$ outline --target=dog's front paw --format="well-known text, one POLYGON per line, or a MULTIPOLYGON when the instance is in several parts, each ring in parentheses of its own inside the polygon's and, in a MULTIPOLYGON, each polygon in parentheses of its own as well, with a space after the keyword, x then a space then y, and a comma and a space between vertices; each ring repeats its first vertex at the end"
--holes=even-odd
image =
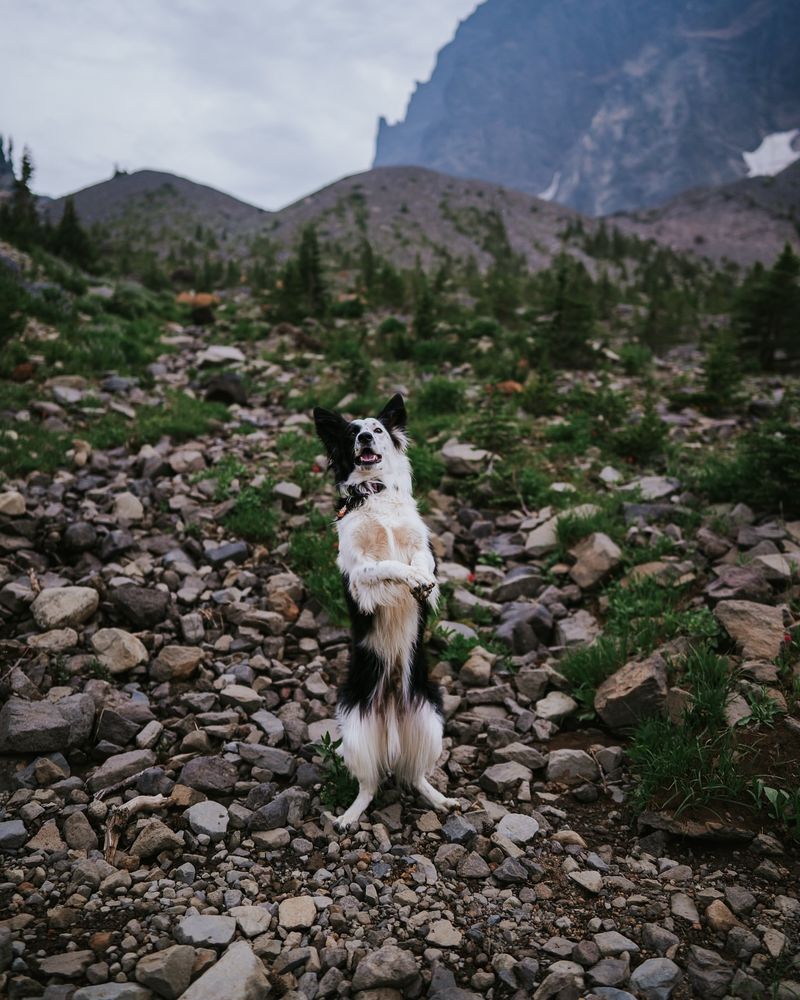
POLYGON ((453 809, 460 808, 460 801, 456 798, 444 797, 441 802, 435 805, 435 809, 439 811, 449 811, 453 809))
POLYGON ((430 583, 419 583, 415 585, 410 585, 411 592, 415 599, 421 602, 426 601, 429 597, 436 585, 434 581, 430 583))

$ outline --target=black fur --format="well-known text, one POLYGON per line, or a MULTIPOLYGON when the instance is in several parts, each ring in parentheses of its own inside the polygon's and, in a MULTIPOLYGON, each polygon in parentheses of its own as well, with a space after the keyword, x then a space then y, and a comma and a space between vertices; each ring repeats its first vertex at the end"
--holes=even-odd
MULTIPOLYGON (((357 707, 362 715, 367 712, 386 668, 384 663, 374 651, 362 644, 373 629, 375 615, 362 612, 350 594, 349 580, 346 574, 342 574, 345 597, 351 622, 351 653, 347 676, 340 690, 338 701, 340 707, 347 710, 357 707)), ((424 636, 429 610, 427 602, 419 602, 417 639, 411 667, 410 686, 410 701, 428 700, 442 717, 443 707, 441 687, 429 678, 424 636)))
POLYGON ((357 428, 346 420, 339 414, 321 407, 316 407, 313 412, 317 432, 326 448, 330 465, 333 470, 337 484, 346 481, 355 468, 354 444, 357 428))

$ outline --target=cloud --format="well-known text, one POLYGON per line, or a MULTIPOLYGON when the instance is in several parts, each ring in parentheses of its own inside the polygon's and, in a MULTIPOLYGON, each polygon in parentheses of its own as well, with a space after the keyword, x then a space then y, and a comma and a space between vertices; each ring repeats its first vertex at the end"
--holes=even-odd
POLYGON ((278 208, 344 175, 370 167, 378 115, 401 118, 415 81, 429 77, 437 51, 453 36, 458 20, 469 15, 477 0, 408 0, 404 5, 382 0, 140 0, 25 0, 0 0, 0 58, 6 82, 0 94, 0 131, 31 147, 36 167, 35 188, 44 194, 59 195, 109 177, 115 162, 129 170, 151 167, 185 175, 267 208, 278 208))

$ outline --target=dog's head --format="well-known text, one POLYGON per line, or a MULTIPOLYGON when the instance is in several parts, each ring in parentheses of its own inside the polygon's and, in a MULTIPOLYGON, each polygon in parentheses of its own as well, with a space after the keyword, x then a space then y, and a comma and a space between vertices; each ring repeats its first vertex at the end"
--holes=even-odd
POLYGON ((406 412, 402 396, 396 393, 377 416, 348 421, 338 413, 319 407, 314 409, 314 419, 317 432, 325 446, 337 483, 365 481, 371 479, 380 479, 387 485, 402 485, 410 474, 408 460, 405 455, 408 442, 405 434, 406 412))

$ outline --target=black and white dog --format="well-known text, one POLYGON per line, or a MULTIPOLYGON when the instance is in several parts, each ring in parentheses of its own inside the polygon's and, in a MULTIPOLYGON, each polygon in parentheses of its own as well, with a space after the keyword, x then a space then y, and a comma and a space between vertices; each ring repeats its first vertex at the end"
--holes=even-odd
POLYGON ((436 606, 439 594, 428 530, 419 514, 412 492, 411 466, 406 455, 406 409, 399 393, 390 400, 378 417, 347 421, 340 415, 319 407, 314 410, 316 429, 325 446, 339 491, 337 507, 338 559, 352 626, 352 649, 348 675, 339 693, 337 712, 342 738, 341 752, 346 765, 360 783, 357 798, 335 824, 341 831, 354 825, 375 796, 381 778, 392 771, 398 780, 417 789, 436 810, 457 807, 458 800, 444 797, 427 779, 442 750, 443 720, 441 691, 428 677, 423 638, 428 611, 436 606))

